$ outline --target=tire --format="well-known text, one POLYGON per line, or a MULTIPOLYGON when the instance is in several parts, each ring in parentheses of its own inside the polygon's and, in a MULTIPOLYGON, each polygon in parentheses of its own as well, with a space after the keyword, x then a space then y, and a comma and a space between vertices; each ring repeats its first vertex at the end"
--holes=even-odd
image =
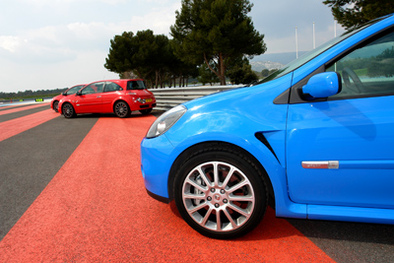
POLYGON ((58 112, 58 104, 59 102, 58 101, 54 101, 53 104, 53 108, 55 112, 58 112))
POLYGON ((195 153, 181 166, 174 179, 174 196, 177 208, 184 219, 191 227, 203 235, 213 238, 220 239, 227 239, 239 237, 249 232, 258 225, 264 215, 268 201, 268 192, 261 173, 250 157, 244 154, 237 149, 227 145, 217 145, 207 147, 195 153))
POLYGON ((139 110, 141 114, 145 115, 151 113, 152 112, 152 108, 149 109, 139 110))
POLYGON ((76 115, 75 111, 73 107, 70 103, 66 103, 62 105, 62 114, 63 114, 65 118, 72 118, 76 116, 76 115))
POLYGON ((129 116, 131 112, 130 113, 130 109, 127 103, 123 101, 119 101, 115 103, 114 108, 114 112, 116 116, 120 118, 124 118, 129 116))

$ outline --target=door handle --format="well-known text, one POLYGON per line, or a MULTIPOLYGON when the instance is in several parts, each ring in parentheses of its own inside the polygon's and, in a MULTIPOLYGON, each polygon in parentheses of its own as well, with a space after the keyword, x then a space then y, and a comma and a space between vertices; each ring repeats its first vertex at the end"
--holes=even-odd
POLYGON ((101 96, 97 96, 97 98, 101 98, 101 96))
POLYGON ((302 167, 306 169, 339 169, 339 161, 302 161, 302 167))

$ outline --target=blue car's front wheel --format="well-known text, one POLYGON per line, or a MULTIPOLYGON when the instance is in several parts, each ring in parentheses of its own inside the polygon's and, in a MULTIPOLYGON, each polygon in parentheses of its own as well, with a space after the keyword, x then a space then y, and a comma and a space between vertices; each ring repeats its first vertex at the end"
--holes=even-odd
POLYGON ((232 147, 220 145, 214 145, 196 153, 189 158, 181 167, 175 178, 174 193, 176 204, 179 211, 182 216, 189 225, 202 234, 214 238, 225 239, 238 237, 245 234, 255 227, 261 220, 266 209, 268 195, 264 182, 257 167, 249 157, 237 152, 232 147))

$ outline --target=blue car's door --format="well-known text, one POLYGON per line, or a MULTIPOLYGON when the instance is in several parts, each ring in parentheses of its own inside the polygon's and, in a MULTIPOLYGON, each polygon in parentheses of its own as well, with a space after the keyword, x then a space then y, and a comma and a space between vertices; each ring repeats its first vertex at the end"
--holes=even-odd
POLYGON ((394 32, 391 30, 366 43, 327 66, 326 71, 336 71, 341 75, 342 83, 342 91, 326 101, 289 104, 286 153, 289 196, 294 202, 310 204, 364 207, 394 208, 394 45, 394 32))

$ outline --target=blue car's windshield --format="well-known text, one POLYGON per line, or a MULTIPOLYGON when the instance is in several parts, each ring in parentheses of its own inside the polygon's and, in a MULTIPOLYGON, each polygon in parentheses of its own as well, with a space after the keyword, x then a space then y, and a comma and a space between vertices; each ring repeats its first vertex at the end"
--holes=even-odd
POLYGON ((375 23, 385 18, 385 17, 379 19, 371 21, 368 23, 356 28, 354 28, 345 32, 340 36, 335 38, 316 48, 304 54, 297 59, 292 61, 275 72, 262 80, 257 84, 260 84, 278 78, 291 72, 317 56, 348 37, 358 32, 374 23, 375 23))

